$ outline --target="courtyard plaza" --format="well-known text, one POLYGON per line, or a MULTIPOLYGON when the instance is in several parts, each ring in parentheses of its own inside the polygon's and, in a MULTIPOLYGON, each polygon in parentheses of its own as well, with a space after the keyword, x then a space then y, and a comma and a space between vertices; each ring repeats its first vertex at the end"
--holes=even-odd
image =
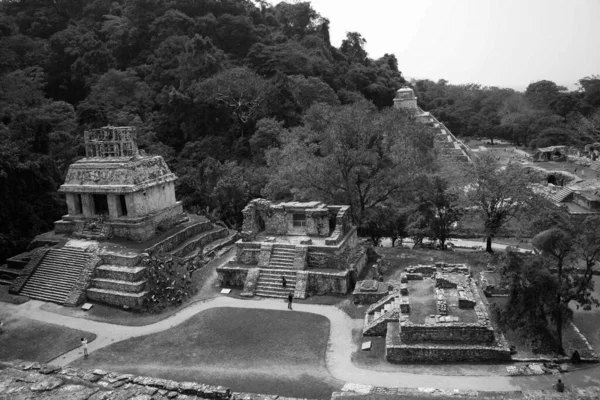
MULTIPOLYGON (((504 364, 383 365, 379 363, 357 362, 357 343, 365 340, 359 336, 363 322, 333 305, 311 304, 311 299, 294 302, 293 311, 286 310, 286 304, 280 299, 265 298, 248 300, 237 296, 216 294, 213 290, 212 297, 203 297, 163 319, 141 326, 129 326, 109 323, 109 318, 97 320, 86 319, 82 311, 60 306, 48 308, 46 303, 34 300, 19 305, 3 303, 0 317, 6 321, 27 319, 76 331, 71 349, 48 361, 53 365, 103 369, 109 371, 136 373, 170 379, 179 378, 213 384, 230 384, 233 390, 301 397, 328 398, 331 391, 338 391, 348 383, 381 387, 396 387, 508 392, 551 388, 558 377, 554 375, 526 376, 508 376, 504 364), (77 336, 83 331, 96 338, 89 343, 90 358, 84 360, 77 336), (222 377, 226 380, 217 382, 210 381, 222 377), (67 311, 58 313, 57 307, 67 311)), ((561 375, 568 387, 600 386, 600 369, 593 365, 561 375)), ((600 315, 597 309, 590 312, 576 312, 575 323, 593 325, 600 315)), ((589 339, 596 351, 600 346, 597 328, 587 326, 595 332, 589 339)), ((209 279, 200 290, 205 292, 214 282, 209 279)))

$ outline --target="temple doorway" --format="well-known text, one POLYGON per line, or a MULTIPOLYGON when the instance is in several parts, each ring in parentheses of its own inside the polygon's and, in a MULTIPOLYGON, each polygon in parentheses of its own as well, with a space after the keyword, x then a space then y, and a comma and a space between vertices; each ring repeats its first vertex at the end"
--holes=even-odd
POLYGON ((547 180, 548 183, 550 184, 557 185, 557 181, 555 175, 550 175, 547 180))
POLYGON ((107 196, 108 195, 102 194, 94 194, 93 197, 95 213, 97 215, 107 215, 109 211, 107 196))

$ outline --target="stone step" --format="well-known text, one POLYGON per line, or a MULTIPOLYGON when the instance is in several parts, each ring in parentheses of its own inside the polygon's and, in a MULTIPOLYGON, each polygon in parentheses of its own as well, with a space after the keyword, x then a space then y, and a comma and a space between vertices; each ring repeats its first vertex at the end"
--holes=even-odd
POLYGON ((265 290, 258 288, 257 288, 255 292, 255 295, 263 297, 285 298, 287 298, 289 294, 289 291, 285 292, 281 292, 270 290, 265 290))
POLYGON ((294 255, 272 255, 270 259, 271 260, 291 261, 292 261, 296 258, 295 257, 294 255))
POLYGON ((268 266, 268 268, 275 269, 293 269, 293 263, 284 263, 278 262, 274 263, 270 262, 268 266))
POLYGON ((51 290, 51 289, 38 288, 35 290, 27 291, 23 290, 18 294, 25 295, 31 298, 46 301, 56 302, 61 304, 65 302, 69 292, 64 293, 51 290))
POLYGON ((59 287, 66 286, 70 287, 73 285, 75 278, 70 279, 66 280, 58 276, 44 276, 42 277, 38 276, 36 277, 32 277, 27 281, 27 285, 40 284, 48 286, 55 286, 59 287))
POLYGON ((71 292, 72 286, 70 285, 58 285, 38 283, 32 283, 32 284, 23 290, 22 290, 20 294, 27 294, 43 292, 55 293, 58 295, 63 295, 65 296, 71 292))
POLYGON ((280 285, 282 284, 277 284, 269 285, 271 284, 258 283, 256 287, 257 290, 269 290, 273 291, 289 293, 290 291, 294 292, 295 290, 295 285, 289 284, 284 288, 280 285))
POLYGON ((83 268, 89 260, 89 255, 80 250, 76 249, 67 248, 65 249, 52 249, 47 252, 36 269, 30 276, 21 290, 20 293, 36 299, 63 303, 71 293, 76 282, 80 275, 83 268))
POLYGON ((91 280, 92 287, 95 288, 111 290, 133 293, 143 291, 147 280, 142 280, 135 282, 111 279, 95 278, 91 280))
POLYGON ((146 291, 134 293, 96 288, 90 288, 86 290, 87 299, 90 301, 94 301, 119 306, 119 307, 126 306, 133 308, 137 308, 141 307, 144 298, 148 292, 146 291))
POLYGON ((132 267, 117 265, 101 265, 96 268, 95 277, 101 279, 118 280, 123 281, 134 282, 139 281, 143 279, 145 275, 146 267, 132 267))
MULTIPOLYGON (((281 277, 274 277, 270 276, 266 277, 261 275, 259 278, 258 282, 275 283, 279 283, 280 285, 282 281, 281 277)), ((286 282, 288 283, 292 282, 295 283, 296 279, 295 277, 286 277, 286 282)))
POLYGON ((295 276, 297 275, 297 271, 291 268, 285 269, 271 269, 267 267, 260 267, 261 274, 274 276, 279 276, 283 275, 287 277, 288 276, 295 276))

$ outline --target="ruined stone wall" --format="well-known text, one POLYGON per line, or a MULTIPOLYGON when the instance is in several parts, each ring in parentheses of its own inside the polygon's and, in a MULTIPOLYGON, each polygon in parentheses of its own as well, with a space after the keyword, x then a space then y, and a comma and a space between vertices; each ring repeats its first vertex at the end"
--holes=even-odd
POLYGON ((227 265, 226 268, 219 267, 216 269, 217 273, 217 282, 222 286, 243 287, 247 277, 250 268, 238 267, 230 265, 227 265))
POLYGON ((357 243, 356 228, 353 228, 340 243, 337 247, 321 246, 309 246, 308 253, 308 268, 316 268, 347 269, 354 262, 357 255, 362 250, 358 250, 357 243))
POLYGON ((274 210, 270 209, 260 214, 263 219, 265 223, 265 233, 269 234, 278 235, 284 235, 288 232, 288 228, 293 218, 292 214, 286 212, 282 210, 274 210))
POLYGON ((433 363, 446 362, 450 363, 461 362, 503 361, 510 362, 512 358, 508 349, 474 345, 464 346, 452 346, 438 347, 430 345, 417 345, 413 346, 403 345, 397 346, 390 346, 386 348, 386 361, 393 363, 433 363))
POLYGON ((478 324, 458 323, 445 323, 422 325, 418 325, 407 322, 402 322, 400 328, 400 338, 403 343, 430 342, 451 342, 474 343, 489 343, 494 342, 495 338, 493 329, 478 324))
POLYGON ((51 248, 39 248, 34 250, 30 254, 30 259, 22 270, 21 275, 14 279, 9 288, 9 293, 14 294, 18 294, 24 286, 29 278, 33 273, 44 257, 51 248))
POLYGON ((241 241, 238 241, 235 246, 236 252, 236 262, 242 264, 250 265, 254 265, 258 264, 259 255, 261 250, 261 243, 245 243, 241 241))
POLYGON ((351 271, 337 272, 339 273, 331 272, 308 272, 307 293, 311 295, 340 294, 346 294, 349 292, 350 284, 350 277, 351 271))
POLYGON ((143 216, 166 208, 176 203, 175 197, 174 184, 172 181, 161 185, 154 186, 147 188, 144 190, 133 193, 127 197, 131 197, 128 207, 132 206, 132 208, 128 208, 128 214, 135 212, 134 215, 143 216))
POLYGON ((326 237, 330 234, 328 210, 324 209, 323 210, 319 209, 320 210, 306 210, 306 234, 309 236, 313 236, 326 237))

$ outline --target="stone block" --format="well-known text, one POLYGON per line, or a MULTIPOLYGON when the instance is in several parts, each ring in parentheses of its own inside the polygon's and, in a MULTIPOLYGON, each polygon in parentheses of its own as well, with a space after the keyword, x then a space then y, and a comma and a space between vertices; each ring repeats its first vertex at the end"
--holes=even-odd
POLYGON ((419 273, 407 273, 406 275, 408 280, 423 280, 423 274, 419 273))
POLYGON ((403 296, 408 296, 409 292, 408 291, 408 285, 406 283, 402 283, 400 287, 400 294, 403 296))
POLYGON ((409 301, 408 297, 402 297, 400 300, 400 312, 404 314, 406 314, 410 313, 410 308, 409 301))

